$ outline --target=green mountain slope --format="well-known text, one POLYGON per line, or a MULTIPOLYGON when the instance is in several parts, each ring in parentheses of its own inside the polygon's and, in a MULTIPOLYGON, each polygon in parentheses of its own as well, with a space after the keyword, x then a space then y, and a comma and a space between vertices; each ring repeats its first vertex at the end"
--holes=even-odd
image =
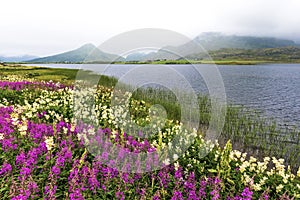
MULTIPOLYGON (((175 47, 173 46, 168 46, 164 47, 155 53, 148 54, 136 56, 136 57, 140 59, 137 61, 158 60, 177 60, 187 56, 192 57, 189 55, 199 55, 206 51, 215 51, 226 48, 227 49, 232 49, 257 50, 261 53, 263 53, 258 50, 268 48, 295 47, 300 47, 300 45, 291 40, 280 39, 271 37, 263 37, 243 36, 229 35, 225 35, 221 33, 216 33, 203 33, 198 36, 189 42, 180 46, 175 47)), ((131 54, 131 58, 135 56, 131 54)), ((192 58, 197 59, 197 56, 192 58)), ((287 53, 286 51, 281 53, 287 53)))
POLYGON ((85 44, 79 48, 74 50, 59 54, 51 56, 40 58, 35 59, 27 61, 27 62, 36 63, 68 63, 87 62, 109 62, 117 60, 122 60, 122 58, 117 55, 106 53, 102 51, 97 48, 92 44, 85 44))
MULTIPOLYGON (((289 46, 291 47, 268 48, 260 49, 227 49, 229 48, 212 51, 209 51, 209 54, 213 60, 239 60, 260 61, 267 61, 276 62, 280 61, 285 62, 300 62, 300 49, 299 47, 295 47, 289 46)), ((207 54, 201 53, 197 53, 199 54, 192 54, 185 57, 192 60, 209 60, 209 58, 207 54)))

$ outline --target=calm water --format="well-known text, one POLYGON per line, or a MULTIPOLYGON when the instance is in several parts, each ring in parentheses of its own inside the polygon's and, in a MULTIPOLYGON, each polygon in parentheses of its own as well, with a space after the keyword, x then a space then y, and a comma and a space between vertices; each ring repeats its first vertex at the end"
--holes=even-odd
MULTIPOLYGON (((242 105, 259 110, 265 113, 266 116, 273 118, 281 125, 287 124, 291 125, 293 124, 300 127, 300 64, 269 64, 267 65, 256 65, 248 66, 230 65, 218 66, 218 67, 223 79, 227 97, 227 101, 231 103, 242 105)), ((206 93, 207 91, 206 86, 200 76, 193 70, 192 66, 186 65, 168 65, 184 76, 189 81, 195 90, 206 93)), ((118 77, 119 77, 135 67, 134 65, 113 65, 103 73, 118 77)), ((75 64, 37 64, 41 66, 59 68, 81 68, 83 65, 75 64)), ((86 68, 102 73, 107 65, 95 64, 84 65, 85 70, 86 68)), ((209 65, 200 65, 200 67, 206 67, 209 65)))

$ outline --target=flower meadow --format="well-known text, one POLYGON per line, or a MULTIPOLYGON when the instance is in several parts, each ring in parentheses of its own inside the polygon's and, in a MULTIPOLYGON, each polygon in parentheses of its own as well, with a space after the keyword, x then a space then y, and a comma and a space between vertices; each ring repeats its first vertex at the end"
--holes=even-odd
MULTIPOLYGON (((24 81, 23 76, 18 79, 8 77, 0 83, 0 199, 147 199, 196 199, 226 199, 231 200, 270 199, 300 199, 300 169, 294 174, 283 159, 272 157, 257 158, 244 152, 232 149, 231 141, 227 141, 226 145, 221 147, 217 142, 205 141, 199 131, 185 129, 181 123, 175 120, 167 120, 163 128, 152 125, 142 133, 137 133, 148 137, 137 137, 135 133, 126 132, 124 128, 129 124, 122 116, 124 109, 120 103, 117 110, 111 109, 110 103, 113 93, 117 92, 108 87, 99 86, 95 94, 95 105, 92 110, 77 109, 73 98, 76 94, 72 86, 51 82, 40 82, 33 80, 24 81), (193 136, 193 141, 186 151, 171 145, 171 140, 178 134, 182 135, 177 142, 179 146, 193 136), (97 126, 92 126, 84 120, 96 122, 97 126), (146 164, 142 164, 141 152, 145 156, 146 164), (80 122, 74 120, 75 116, 82 116, 80 122), (166 154, 160 155, 161 149, 167 149, 166 154), (125 156, 130 154, 134 155, 131 159, 125 156), (160 163, 162 167, 156 168, 160 163)), ((136 123, 140 125, 149 123, 149 103, 141 100, 130 99, 130 118, 136 123)), ((84 100, 81 107, 85 105, 84 100)))

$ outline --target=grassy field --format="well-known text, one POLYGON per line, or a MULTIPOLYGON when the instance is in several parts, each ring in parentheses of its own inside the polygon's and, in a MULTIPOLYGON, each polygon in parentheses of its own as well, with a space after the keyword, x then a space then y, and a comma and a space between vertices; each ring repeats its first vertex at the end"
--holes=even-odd
MULTIPOLYGON (((11 75, 15 75, 31 79, 30 78, 42 81, 49 81, 51 80, 55 82, 59 82, 64 84, 71 85, 75 82, 78 71, 77 69, 68 69, 50 68, 34 66, 30 67, 16 64, 1 65, 0 63, 0 77, 10 76, 11 75)), ((105 76, 102 76, 100 80, 99 84, 110 87, 114 85, 118 81, 114 78, 109 77, 105 76)), ((84 73, 82 70, 81 74, 84 78, 85 75, 91 77, 98 77, 98 75, 96 75, 89 71, 85 71, 84 73)))

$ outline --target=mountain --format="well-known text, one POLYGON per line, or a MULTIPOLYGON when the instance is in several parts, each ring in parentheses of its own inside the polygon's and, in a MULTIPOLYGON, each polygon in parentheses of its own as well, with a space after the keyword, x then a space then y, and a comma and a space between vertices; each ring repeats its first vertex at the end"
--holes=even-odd
MULTIPOLYGON (((278 61, 291 62, 299 62, 300 60, 300 47, 297 47, 289 46, 287 47, 270 48, 254 49, 231 49, 229 48, 221 49, 213 51, 209 51, 209 53, 210 57, 214 60, 237 60, 260 61, 269 61, 274 62, 278 61)), ((189 55, 188 54, 187 59, 194 60, 208 60, 210 59, 207 55, 206 53, 197 53, 199 54, 189 55)))
POLYGON ((85 44, 79 48, 74 50, 59 54, 51 56, 39 58, 31 60, 26 61, 32 63, 67 63, 86 62, 104 62, 121 61, 124 59, 123 58, 117 55, 106 53, 100 50, 95 46, 92 44, 85 44))
POLYGON ((133 53, 127 56, 126 59, 120 56, 114 54, 110 54, 102 51, 92 44, 86 44, 77 49, 63 53, 51 56, 32 59, 18 58, 10 59, 0 59, 0 61, 6 61, 4 62, 12 61, 16 62, 25 61, 32 63, 66 63, 87 62, 94 63, 92 62, 134 61, 172 60, 177 60, 186 58, 198 60, 203 59, 207 56, 206 51, 210 53, 214 59, 242 58, 242 55, 246 60, 249 55, 263 58, 267 58, 267 55, 272 51, 271 56, 275 56, 274 52, 279 52, 287 58, 289 58, 289 53, 293 57, 298 57, 292 51, 298 52, 298 46, 300 49, 300 45, 291 40, 281 39, 270 37, 239 36, 235 35, 226 35, 221 33, 211 32, 203 33, 199 35, 192 40, 180 46, 165 46, 155 52, 139 52, 133 53))
POLYGON ((199 43, 207 50, 216 50, 224 48, 250 49, 272 48, 291 46, 300 46, 291 40, 281 39, 276 38, 272 37, 261 37, 247 36, 227 35, 221 34, 223 33, 207 32, 209 33, 203 33, 198 36, 194 39, 194 41, 199 43))
POLYGON ((14 56, 12 57, 0 56, 0 62, 21 62, 29 60, 39 58, 36 56, 28 55, 25 55, 21 56, 14 56))
MULTIPOLYGON (((163 59, 171 60, 182 59, 182 57, 186 57, 194 54, 193 59, 197 55, 206 51, 216 51, 222 49, 235 49, 254 50, 270 48, 291 47, 300 47, 300 45, 291 40, 281 39, 276 38, 272 37, 260 37, 248 36, 226 35, 221 33, 211 32, 203 33, 199 35, 189 42, 179 46, 167 46, 162 48, 155 53, 148 54, 138 57, 139 61, 156 60, 165 60, 163 59)), ((131 55, 131 57, 135 57, 135 55, 131 55)))
POLYGON ((136 52, 138 53, 132 53, 127 56, 126 57, 126 61, 135 61, 143 59, 146 55, 149 55, 146 53, 141 52, 143 53, 139 52, 136 52))

